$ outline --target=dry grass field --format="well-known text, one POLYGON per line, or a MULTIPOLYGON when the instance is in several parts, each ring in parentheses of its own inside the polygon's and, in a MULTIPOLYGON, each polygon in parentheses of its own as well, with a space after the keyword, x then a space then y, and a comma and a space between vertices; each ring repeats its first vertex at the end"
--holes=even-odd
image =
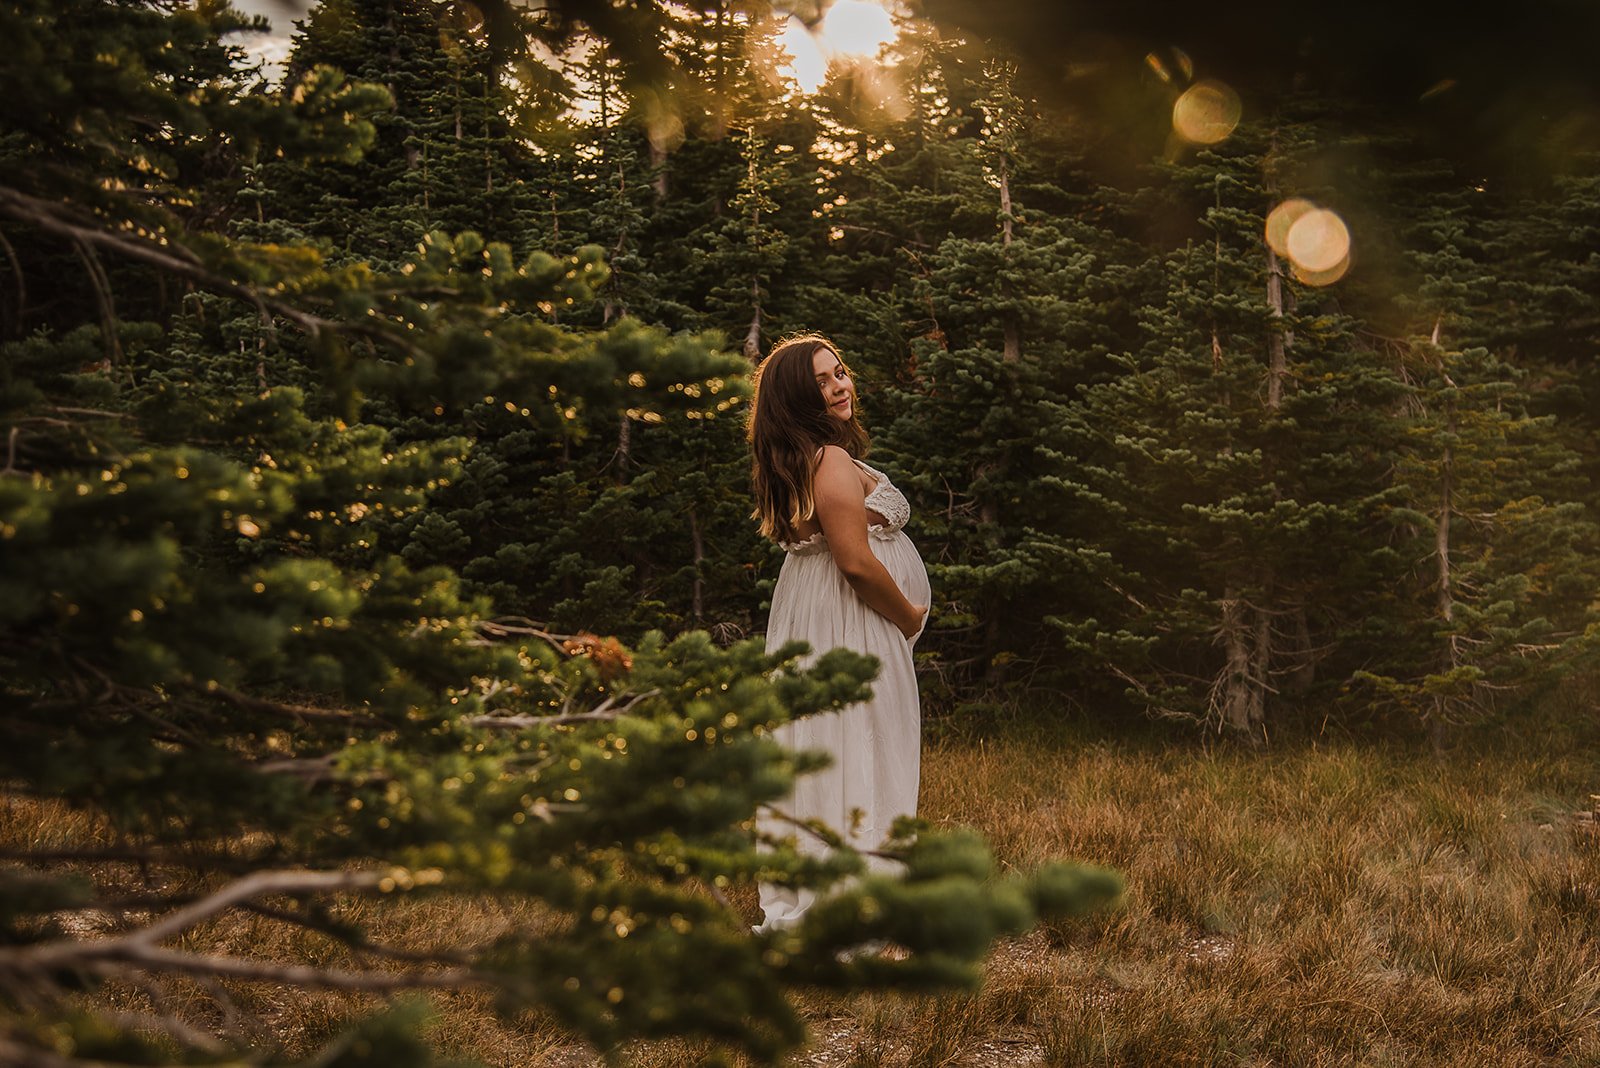
MULTIPOLYGON (((937 824, 981 828, 1006 866, 1071 856, 1113 866, 1128 878, 1127 902, 1117 911, 1001 945, 991 959, 984 987, 973 993, 921 999, 813 996, 804 1003, 814 1039, 793 1064, 844 1068, 970 1066, 1513 1066, 1600 1065, 1600 837, 1580 815, 1600 788, 1600 729, 1482 731, 1441 755, 1411 744, 1307 738, 1259 752, 1200 746, 1193 738, 1119 738, 1071 728, 999 727, 938 730, 925 751, 923 814, 937 824)), ((477 996, 438 996, 430 1036, 440 1051, 497 1065, 590 1068, 597 1056, 536 1018, 506 1024, 477 996)), ((398 903, 373 919, 376 938, 415 946, 492 936, 507 926, 538 923, 537 915, 488 901, 398 903)), ((328 1031, 358 1003, 345 995, 288 996, 271 987, 232 990, 242 1017, 258 1011, 291 1050, 328 1031)), ((326 945, 264 917, 236 915, 195 933, 196 945, 326 959, 326 945)), ((702 1051, 678 1043, 628 1049, 625 1060, 642 1068, 674 1068, 699 1062, 702 1051)), ((9 841, 75 835, 58 822, 45 833, 36 807, 13 803, 0 836, 9 841)), ((1552 721, 1592 723, 1592 701, 1569 695, 1552 721)), ((148 1007, 146 994, 122 990, 123 1008, 148 1007)))

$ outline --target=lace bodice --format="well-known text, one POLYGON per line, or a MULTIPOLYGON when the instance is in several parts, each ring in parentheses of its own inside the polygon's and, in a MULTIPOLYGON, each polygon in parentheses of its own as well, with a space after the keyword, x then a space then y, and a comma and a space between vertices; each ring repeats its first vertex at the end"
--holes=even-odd
POLYGON ((883 517, 885 523, 869 525, 869 532, 879 530, 891 534, 900 531, 910 519, 911 512, 908 500, 892 483, 888 476, 857 459, 856 464, 867 473, 876 479, 877 484, 864 500, 867 509, 883 517))
MULTIPOLYGON (((859 460, 852 461, 865 472, 876 480, 876 486, 864 497, 865 508, 884 518, 884 523, 871 523, 868 527, 868 536, 883 539, 894 538, 910 519, 910 503, 885 474, 859 460)), ((779 542, 780 547, 788 552, 804 554, 826 550, 825 536, 818 532, 798 542, 779 542)))

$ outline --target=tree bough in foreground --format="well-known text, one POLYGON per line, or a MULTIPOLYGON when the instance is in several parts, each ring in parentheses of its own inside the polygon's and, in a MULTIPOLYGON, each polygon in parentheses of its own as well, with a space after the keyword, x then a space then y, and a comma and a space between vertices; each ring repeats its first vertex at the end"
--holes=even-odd
POLYGON ((0 1058, 18 1064, 378 1062, 428 1058, 406 1013, 387 1014, 313 1050, 283 1049, 265 1021, 286 987, 385 994, 408 989, 490 988, 507 1014, 538 1006, 604 1051, 637 1037, 696 1035, 769 1061, 804 1037, 789 996, 796 987, 925 989, 972 983, 994 938, 1114 897, 1114 876, 1065 865, 1002 881, 976 838, 905 831, 901 878, 865 877, 857 854, 807 859, 788 836, 758 842, 754 819, 817 761, 773 742, 775 725, 860 700, 874 670, 869 660, 835 651, 801 671, 796 647, 769 656, 753 641, 722 650, 702 634, 648 635, 633 649, 590 635, 554 636, 463 595, 454 572, 399 553, 432 488, 461 475, 471 442, 441 430, 407 436, 358 420, 362 403, 379 403, 413 427, 460 425, 463 410, 492 396, 553 451, 590 416, 608 427, 628 408, 674 417, 727 402, 680 385, 736 378, 742 358, 623 319, 595 332, 558 326, 548 309, 591 298, 606 274, 596 251, 514 258, 507 245, 435 232, 395 271, 329 259, 313 245, 250 245, 227 237, 229 182, 263 155, 346 160, 360 152, 385 93, 318 68, 285 93, 247 93, 218 34, 238 26, 225 7, 27 1, 0 12, 0 29, 20 57, 0 75, 9 138, 0 148, 0 222, 20 330, 0 338, 0 694, 0 771, 12 815, 0 838, 0 1058), (535 903, 549 921, 495 938, 400 946, 373 941, 375 904, 429 898, 446 910, 463 895, 535 903), (796 932, 754 937, 726 891, 764 879, 839 891, 796 932), (243 946, 216 936, 243 917, 294 933, 243 946), (904 960, 847 952, 871 941, 905 947, 904 960))
MULTIPOLYGON (((6 1023, 13 1050, 62 1048, 61 1027, 71 1026, 71 1049, 91 1060, 140 1060, 172 1044, 220 1054, 226 1047, 204 1038, 203 1020, 156 1016, 123 1029, 112 1048, 102 1048, 105 1021, 70 1013, 76 989, 110 979, 138 986, 190 978, 215 992, 219 1017, 229 1002, 215 980, 371 993, 489 987, 507 1012, 538 1005, 601 1048, 638 1036, 707 1035, 766 1059, 804 1038, 787 996, 797 986, 927 989, 975 983, 978 963, 994 938, 1109 898, 1118 887, 1105 873, 1061 866, 1000 883, 982 843, 962 835, 922 835, 894 852, 906 862, 904 878, 853 880, 796 932, 755 937, 721 891, 760 878, 823 887, 860 873, 860 858, 846 851, 822 863, 778 840, 758 851, 745 822, 812 759, 787 754, 766 735, 772 724, 857 697, 871 666, 852 653, 831 653, 809 671, 794 670, 792 655, 767 656, 752 642, 724 651, 693 633, 668 644, 652 637, 630 654, 617 646, 517 644, 530 669, 491 697, 494 710, 419 720, 424 746, 409 745, 404 728, 363 728, 355 745, 325 738, 333 756, 243 760, 236 771, 289 802, 254 821, 271 831, 229 841, 184 835, 179 813, 141 812, 153 824, 82 848, 70 876, 51 876, 54 844, 35 857, 13 847, 3 884, 11 945, 0 951, 0 981, 18 1011, 6 1023), (468 892, 538 902, 561 920, 483 944, 394 947, 374 944, 334 905, 350 895, 449 897, 468 892), (323 937, 318 962, 214 953, 184 937, 233 908, 250 910, 323 937), (903 960, 847 953, 867 942, 888 942, 911 950, 903 960), (110 933, 75 937, 90 916, 110 933), (158 876, 132 895, 137 866, 158 876)), ((226 701, 181 717, 188 728, 219 732, 255 720, 226 701)), ((130 715, 128 745, 148 722, 130 715)), ((208 804, 199 790, 171 797, 208 804)))

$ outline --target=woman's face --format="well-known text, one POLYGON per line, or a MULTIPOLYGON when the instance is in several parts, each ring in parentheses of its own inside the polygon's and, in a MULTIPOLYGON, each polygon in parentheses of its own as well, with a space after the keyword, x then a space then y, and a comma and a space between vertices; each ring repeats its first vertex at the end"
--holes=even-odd
POLYGON ((854 387, 847 371, 835 353, 824 346, 815 351, 812 362, 814 374, 829 413, 842 421, 849 421, 853 414, 854 387))

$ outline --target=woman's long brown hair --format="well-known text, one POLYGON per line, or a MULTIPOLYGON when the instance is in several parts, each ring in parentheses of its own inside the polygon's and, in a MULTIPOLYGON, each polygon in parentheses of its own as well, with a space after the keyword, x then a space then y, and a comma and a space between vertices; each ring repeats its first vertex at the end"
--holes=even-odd
POLYGON ((865 457, 869 438, 857 418, 854 397, 851 418, 843 421, 829 412, 812 370, 815 353, 822 348, 838 357, 838 349, 821 334, 802 334, 779 342, 754 374, 755 394, 746 433, 752 447, 752 475, 756 505, 751 516, 759 521, 762 535, 781 541, 796 541, 799 524, 815 515, 813 479, 822 446, 839 445, 855 458, 865 457))

